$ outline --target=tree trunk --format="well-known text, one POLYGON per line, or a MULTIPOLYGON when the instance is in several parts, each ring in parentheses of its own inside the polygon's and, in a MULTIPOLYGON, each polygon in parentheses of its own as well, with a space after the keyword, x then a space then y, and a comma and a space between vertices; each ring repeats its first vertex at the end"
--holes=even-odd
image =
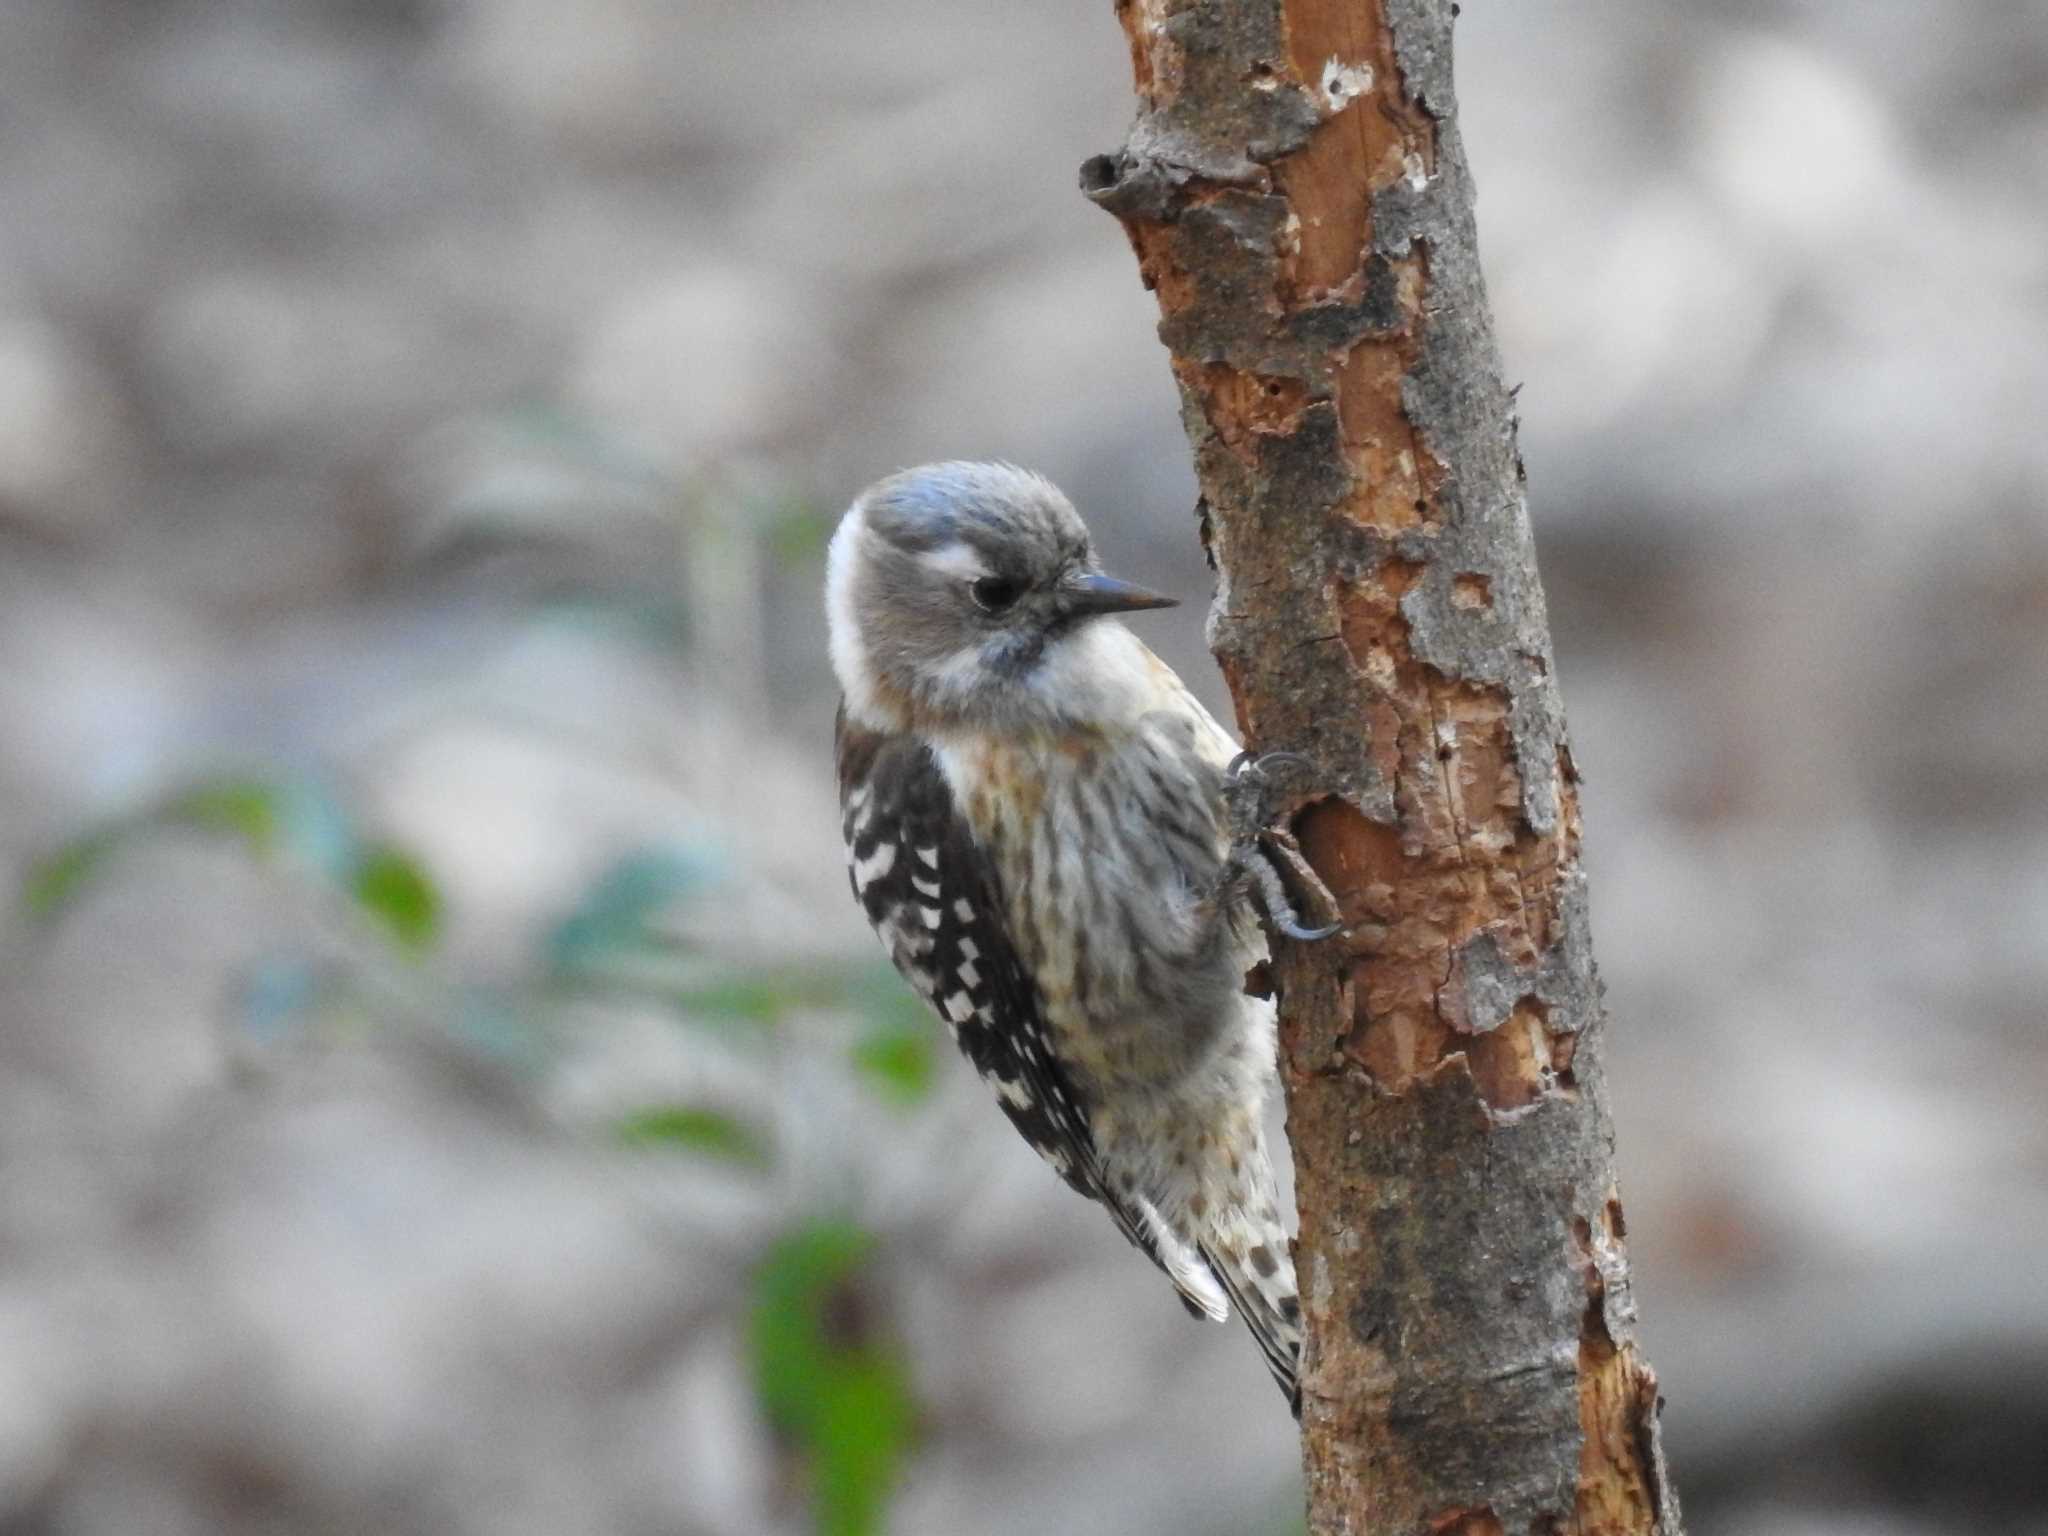
POLYGON ((1589 937, 1578 806, 1525 505, 1510 391, 1503 386, 1477 259, 1472 190, 1454 116, 1450 0, 1119 0, 1142 108, 1123 150, 1082 167, 1084 191, 1123 222, 1159 305, 1203 493, 1202 535, 1219 579, 1210 635, 1248 745, 1305 752, 1317 767, 1287 811, 1307 859, 1337 899, 1349 930, 1324 944, 1280 946, 1281 1055, 1301 1214, 1298 1260, 1308 1335, 1303 1433, 1312 1532, 1554 1536, 1681 1531, 1659 1444, 1656 1380, 1637 1347, 1600 1054, 1602 1005, 1589 937))

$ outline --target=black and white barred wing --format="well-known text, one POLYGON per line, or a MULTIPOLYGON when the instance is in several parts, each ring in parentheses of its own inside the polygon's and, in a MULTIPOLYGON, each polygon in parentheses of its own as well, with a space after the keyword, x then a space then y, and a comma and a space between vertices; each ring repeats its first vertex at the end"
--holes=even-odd
POLYGON ((1223 1299, 1206 1264, 1164 1229, 1149 1207, 1119 1197, 1104 1178, 1084 1106, 1053 1052, 1037 988, 1008 936, 998 875, 954 807, 950 788, 926 746, 910 737, 871 732, 847 721, 842 710, 837 728, 840 795, 852 890, 897 968, 947 1025, 960 1048, 1021 1135, 1073 1188, 1103 1205, 1124 1235, 1172 1277, 1191 1309, 1213 1318, 1225 1315, 1223 1299))

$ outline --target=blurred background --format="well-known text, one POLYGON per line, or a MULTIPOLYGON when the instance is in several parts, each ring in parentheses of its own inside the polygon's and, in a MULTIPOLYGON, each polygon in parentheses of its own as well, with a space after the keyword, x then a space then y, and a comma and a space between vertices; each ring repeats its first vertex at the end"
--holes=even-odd
MULTIPOLYGON (((1073 190, 1077 163, 1120 142, 1131 112, 1125 46, 1105 0, 965 7, 932 0, 0 0, 0 1417, 0 1533, 1269 1533, 1300 1529, 1294 1435, 1245 1337, 1189 1322, 1152 1272, 1025 1150, 886 970, 846 895, 830 775, 820 551, 838 508, 877 474, 934 456, 1012 457, 1066 484, 1119 571, 1198 599, 1206 590, 1173 388, 1121 231, 1073 190)), ((1523 439, 1584 800, 1629 1229, 1675 1469, 1696 1536, 2048 1532, 2048 198, 2048 5, 1890 0, 1467 3, 1458 70, 1490 279, 1523 439)), ((1144 629, 1220 703, 1194 604, 1144 629)))

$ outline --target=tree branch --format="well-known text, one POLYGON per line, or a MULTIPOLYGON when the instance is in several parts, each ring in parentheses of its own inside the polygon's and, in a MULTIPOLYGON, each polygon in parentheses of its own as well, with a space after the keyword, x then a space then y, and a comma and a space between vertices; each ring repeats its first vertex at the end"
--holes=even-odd
POLYGON ((1298 1255, 1308 1333, 1304 1438, 1312 1532, 1540 1536, 1681 1531, 1658 1440, 1656 1379, 1638 1350, 1599 1051, 1602 1011, 1579 865, 1580 816, 1515 447, 1512 393, 1503 386, 1477 258, 1471 183, 1454 119, 1450 0, 1118 0, 1142 107, 1123 149, 1082 167, 1083 190, 1123 222, 1161 313, 1203 494, 1202 535, 1219 579, 1210 633, 1248 744, 1309 754, 1321 777, 1289 811, 1306 856, 1339 902, 1350 931, 1320 946, 1284 946, 1273 969, 1282 997, 1282 1062, 1302 1219, 1298 1255))

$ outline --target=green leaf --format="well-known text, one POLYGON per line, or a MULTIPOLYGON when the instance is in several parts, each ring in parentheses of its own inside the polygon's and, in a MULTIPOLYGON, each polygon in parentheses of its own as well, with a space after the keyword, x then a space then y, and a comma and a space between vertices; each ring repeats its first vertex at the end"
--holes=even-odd
POLYGON ((812 1389, 826 1362, 822 1302, 829 1290, 854 1276, 873 1244, 869 1235, 850 1224, 820 1221, 789 1235, 776 1244, 755 1274, 750 1343, 757 1391, 768 1414, 778 1427, 795 1433, 810 1421, 814 1398, 812 1389))
POLYGON ((902 1105, 918 1104, 930 1094, 935 1075, 935 1054, 930 1030, 921 1024, 916 1029, 876 1031, 857 1042, 852 1052, 856 1069, 902 1105))
POLYGON ((868 1536, 883 1529, 883 1516, 913 1434, 914 1414, 905 1371, 897 1356, 876 1354, 845 1364, 822 1384, 813 1432, 815 1495, 820 1536, 868 1536))
POLYGON ((23 885, 23 901, 29 917, 40 920, 53 916, 96 873, 109 854, 132 837, 153 827, 179 825, 239 837, 258 855, 269 854, 278 844, 281 822, 278 789, 258 780, 223 779, 200 784, 174 795, 146 811, 117 816, 71 840, 31 865, 23 885))
POLYGON ((767 1415, 804 1451, 811 1475, 817 1529, 824 1536, 871 1536, 882 1529, 882 1516, 912 1438, 914 1410, 902 1357, 876 1326, 867 1301, 866 1268, 875 1240, 846 1222, 819 1222, 778 1242, 757 1273, 749 1342, 757 1391, 767 1415))
POLYGON ((859 1012, 868 1026, 852 1050, 855 1068, 898 1102, 907 1105, 922 1101, 931 1092, 937 1073, 936 1034, 929 1009, 887 964, 863 966, 840 982, 838 1002, 859 1012))
POLYGON ((253 780, 224 779, 196 786, 166 800, 154 818, 163 823, 179 824, 240 836, 257 854, 267 854, 277 847, 281 823, 281 793, 275 785, 253 780))
POLYGON ((442 900, 431 879, 411 857, 386 844, 367 844, 362 850, 349 884, 351 893, 360 907, 406 949, 417 953, 426 950, 438 935, 442 900))
POLYGON ((80 836, 32 863, 23 881, 22 896, 27 915, 36 921, 50 918, 71 899, 121 839, 126 827, 105 827, 80 836))
POLYGON ((802 1003, 802 993, 774 977, 733 975, 721 978, 708 984, 681 989, 674 995, 677 1006, 687 1013, 716 1017, 765 1026, 775 1024, 791 1008, 802 1003))
POLYGON ((224 777, 198 783, 172 794, 145 811, 119 816, 78 837, 31 867, 22 891, 29 916, 46 919, 70 900, 117 846, 155 828, 180 827, 237 839, 257 858, 276 858, 341 885, 375 922, 404 947, 418 952, 430 946, 440 930, 441 900, 435 885, 417 862, 395 846, 362 841, 347 810, 313 782, 276 783, 254 778, 224 777))
POLYGON ((771 1160, 765 1139, 753 1128, 722 1112, 692 1106, 668 1105, 641 1110, 620 1121, 616 1129, 621 1140, 635 1147, 673 1147, 702 1153, 753 1167, 766 1168, 771 1160))

